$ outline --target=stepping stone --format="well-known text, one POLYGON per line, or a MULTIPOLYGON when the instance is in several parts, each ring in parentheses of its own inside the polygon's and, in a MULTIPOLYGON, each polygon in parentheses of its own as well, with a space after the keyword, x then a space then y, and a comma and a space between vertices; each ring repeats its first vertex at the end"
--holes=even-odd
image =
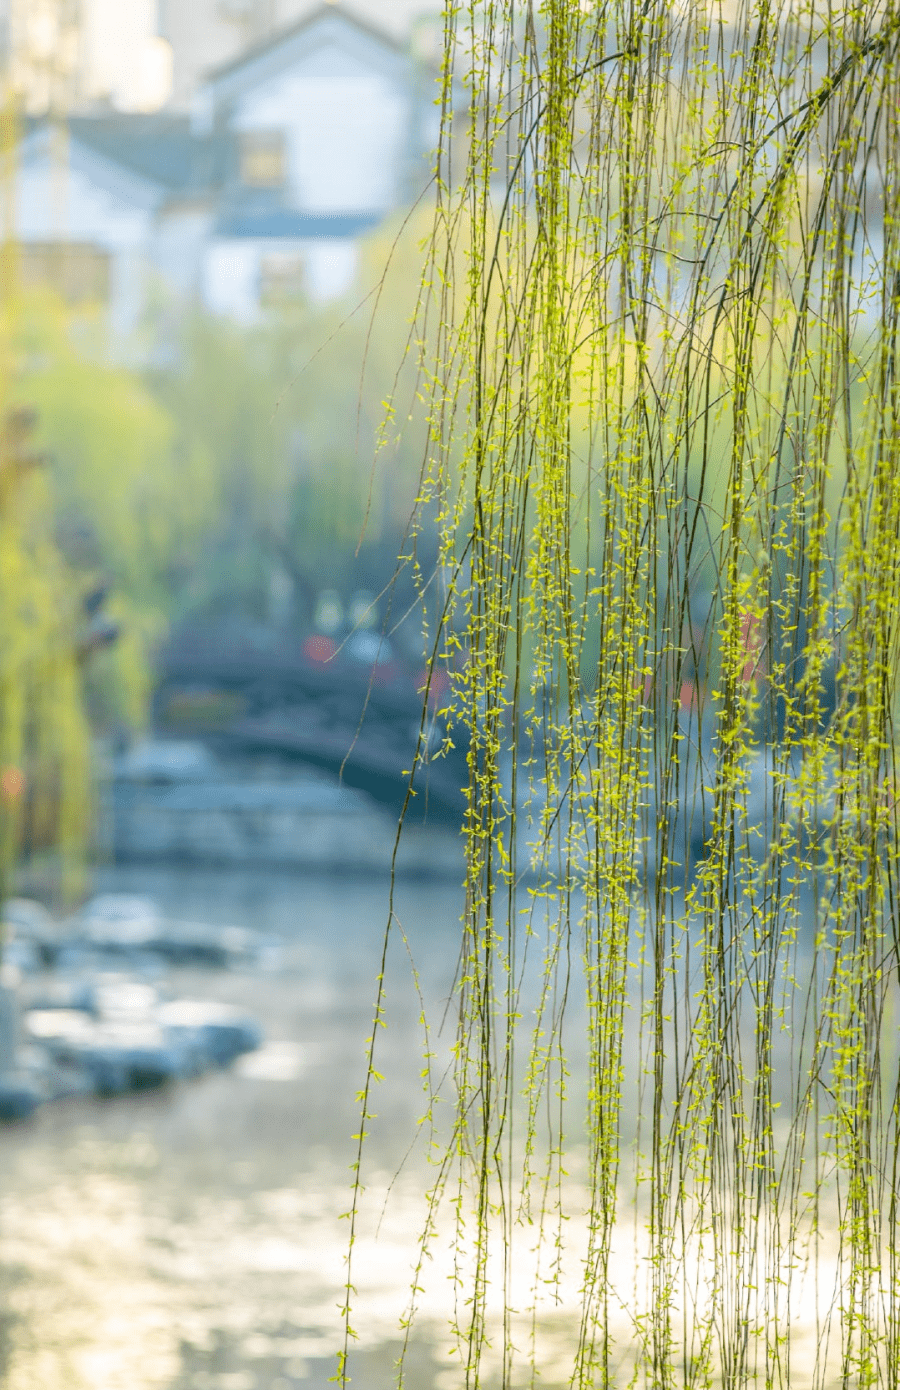
POLYGON ((157 1011, 156 1016, 161 1026, 175 1036, 192 1037, 199 1040, 213 1062, 223 1066, 242 1053, 253 1051, 262 1044, 262 1031, 256 1022, 227 1005, 211 1002, 179 1000, 162 1004, 157 1011))
POLYGON ((29 1117, 45 1098, 37 1087, 24 1075, 19 1075, 13 1072, 0 1075, 0 1120, 17 1120, 29 1117))

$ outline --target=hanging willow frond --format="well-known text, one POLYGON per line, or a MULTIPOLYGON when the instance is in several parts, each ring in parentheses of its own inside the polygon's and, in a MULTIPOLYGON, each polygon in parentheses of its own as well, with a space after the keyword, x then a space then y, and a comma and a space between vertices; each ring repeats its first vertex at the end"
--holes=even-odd
POLYGON ((571 1382, 580 1387, 900 1384, 897 755, 898 566, 900 562, 900 10, 894 1, 839 5, 488 1, 445 8, 438 195, 419 323, 431 429, 418 524, 437 516, 446 596, 433 657, 451 676, 447 721, 470 737, 466 877, 454 1068, 456 1123, 433 1191, 456 1212, 457 1298, 453 1320, 465 1385, 530 1383, 543 1369, 534 1330, 558 1297, 572 1325, 571 1382), (579 1260, 577 1307, 561 1276, 565 1243, 579 1260), (579 1155, 585 1182, 572 1196, 579 1155))

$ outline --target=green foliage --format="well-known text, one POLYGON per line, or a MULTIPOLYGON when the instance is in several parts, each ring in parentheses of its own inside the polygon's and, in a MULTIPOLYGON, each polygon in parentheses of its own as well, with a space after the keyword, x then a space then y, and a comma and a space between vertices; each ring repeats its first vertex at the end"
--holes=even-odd
POLYGON ((197 491, 198 477, 182 470, 173 455, 171 422, 131 371, 99 360, 79 347, 57 307, 50 299, 29 305, 22 332, 22 349, 27 364, 20 388, 38 411, 42 438, 51 456, 59 523, 63 540, 70 531, 76 548, 110 570, 135 603, 148 610, 161 607, 160 593, 174 550, 189 543, 191 524, 186 518, 185 494, 197 491))
POLYGON ((5 898, 25 830, 33 840, 54 844, 61 852, 63 894, 78 890, 80 862, 89 832, 92 799, 89 772, 89 740, 83 712, 78 644, 82 617, 80 596, 56 541, 52 482, 31 444, 28 413, 22 413, 18 397, 16 324, 18 305, 12 304, 0 324, 0 414, 4 422, 0 446, 0 816, 0 904, 5 898))
MULTIPOLYGON (((423 380, 427 383, 432 438, 420 488, 420 526, 437 513, 447 605, 434 645, 453 682, 447 720, 464 723, 471 739, 466 885, 452 1070, 455 1125, 438 1167, 415 1279, 421 1280, 441 1201, 452 1204, 456 1256, 454 1334, 466 1385, 530 1383, 543 1372, 536 1331, 565 1294, 565 1261, 577 1266, 570 1381, 579 1386, 897 1385, 900 1350, 898 991, 896 734, 900 520, 900 12, 892 0, 850 6, 665 4, 658 2, 446 5, 437 207, 420 305, 423 380), (567 1057, 573 999, 584 996, 587 1094, 579 1116, 567 1057), (536 957, 542 986, 527 984, 536 957)), ((374 1039, 360 1131, 371 1117, 374 1039)))
POLYGON ((101 581, 110 585, 109 616, 120 623, 123 638, 102 661, 98 684, 106 691, 105 712, 139 725, 144 719, 149 653, 169 619, 174 588, 206 525, 213 494, 210 460, 201 453, 176 449, 174 423, 135 371, 110 363, 101 331, 93 341, 83 321, 75 332, 58 302, 48 294, 32 296, 18 323, 19 350, 23 364, 18 391, 38 413, 40 439, 47 451, 54 492, 55 526, 60 545, 84 586, 101 581))
POLYGON ((212 488, 207 459, 177 455, 172 421, 135 372, 108 362, 102 326, 83 316, 76 324, 50 292, 9 295, 3 325, 4 374, 2 412, 6 421, 30 420, 27 440, 8 430, 2 445, 3 496, 0 508, 4 661, 0 702, 0 761, 19 790, 2 805, 2 893, 21 846, 61 850, 66 893, 78 888, 78 866, 90 842, 92 825, 91 729, 121 722, 138 728, 146 717, 151 652, 170 615, 173 582, 203 529, 212 488), (109 590, 102 617, 119 628, 119 640, 99 651, 84 600, 97 589, 109 590))
POLYGON ((240 611, 265 618, 271 569, 281 566, 295 582, 300 620, 309 623, 318 589, 335 586, 348 597, 359 586, 380 590, 395 572, 397 553, 415 494, 426 432, 420 409, 417 422, 410 418, 416 408, 414 372, 406 370, 398 390, 397 363, 402 357, 415 304, 415 228, 390 230, 367 245, 358 285, 343 302, 321 306, 302 301, 270 310, 259 323, 249 326, 198 317, 187 328, 174 367, 155 376, 154 390, 174 422, 176 457, 206 459, 208 490, 201 500, 199 539, 173 611, 240 611), (403 431, 382 432, 385 398, 392 393, 405 400, 403 431))
MULTIPOLYGON (((407 408, 402 438, 381 432, 384 398, 399 386, 396 372, 415 305, 415 278, 408 275, 416 234, 410 226, 369 247, 363 277, 375 287, 366 300, 321 308, 303 303, 272 312, 252 328, 199 317, 187 325, 169 367, 143 371, 114 360, 103 319, 84 311, 74 318, 49 291, 9 295, 3 330, 5 396, 0 408, 34 413, 34 444, 46 457, 23 474, 9 458, 0 521, 4 650, 0 697, 0 773, 8 768, 10 792, 1 808, 0 869, 7 876, 25 839, 62 846, 71 866, 89 843, 91 815, 89 728, 138 727, 146 720, 155 647, 172 623, 199 611, 268 617, 273 569, 284 569, 295 582, 298 622, 308 623, 321 587, 381 589, 393 576, 404 526, 417 486, 424 422, 415 431, 407 408), (89 627, 82 600, 100 585, 108 590, 103 614, 120 629, 116 643, 83 659, 89 627), (373 328, 371 305, 376 296, 384 309, 373 328)), ((4 264, 15 286, 15 247, 6 247, 4 264)))

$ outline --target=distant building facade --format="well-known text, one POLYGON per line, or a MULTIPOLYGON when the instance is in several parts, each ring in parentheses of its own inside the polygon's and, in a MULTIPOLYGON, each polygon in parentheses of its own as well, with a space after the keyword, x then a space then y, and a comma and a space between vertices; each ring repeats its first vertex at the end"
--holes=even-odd
POLYGON ((399 44, 331 6, 212 73, 194 96, 192 119, 196 134, 227 143, 228 155, 205 273, 204 298, 210 308, 241 315, 252 311, 253 298, 264 300, 303 280, 311 296, 324 299, 347 288, 355 269, 355 248, 359 235, 414 197, 426 180, 425 150, 435 140, 429 121, 434 108, 426 99, 424 76, 399 44))
POLYGON ((270 303, 296 294, 324 300, 342 294, 353 281, 360 236, 417 195, 429 177, 427 153, 435 142, 434 74, 415 61, 404 46, 334 5, 326 6, 211 72, 195 92, 189 112, 73 117, 63 129, 46 120, 34 122, 23 138, 16 174, 18 232, 25 278, 52 278, 69 298, 105 297, 112 325, 122 335, 136 327, 154 292, 179 304, 192 303, 239 320, 252 320, 270 303))
POLYGON ((16 233, 20 249, 21 274, 25 284, 49 283, 73 304, 93 303, 107 306, 113 335, 124 340, 136 331, 148 302, 156 225, 166 200, 167 187, 158 174, 120 156, 116 141, 103 140, 102 122, 77 122, 68 130, 40 121, 27 132, 19 148, 16 172, 16 233))

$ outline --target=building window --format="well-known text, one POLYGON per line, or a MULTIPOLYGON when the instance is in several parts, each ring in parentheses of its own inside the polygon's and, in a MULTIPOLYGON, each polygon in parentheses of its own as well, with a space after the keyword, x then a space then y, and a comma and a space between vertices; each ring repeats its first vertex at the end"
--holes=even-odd
POLYGON ((249 187, 269 188, 281 186, 284 182, 285 170, 284 138, 280 132, 253 132, 242 134, 240 142, 240 170, 242 183, 249 187))
POLYGON ((26 288, 41 285, 51 287, 69 304, 108 304, 110 289, 110 258, 107 252, 93 245, 80 243, 23 243, 20 249, 21 281, 26 288))
POLYGON ((351 239, 329 238, 307 239, 291 248, 269 251, 261 256, 259 267, 259 299, 264 308, 303 299, 318 303, 331 302, 346 294, 352 287, 358 270, 358 248, 351 239))
POLYGON ((296 252, 278 251, 263 255, 260 264, 260 303, 266 307, 301 299, 305 291, 305 268, 303 257, 296 252))

